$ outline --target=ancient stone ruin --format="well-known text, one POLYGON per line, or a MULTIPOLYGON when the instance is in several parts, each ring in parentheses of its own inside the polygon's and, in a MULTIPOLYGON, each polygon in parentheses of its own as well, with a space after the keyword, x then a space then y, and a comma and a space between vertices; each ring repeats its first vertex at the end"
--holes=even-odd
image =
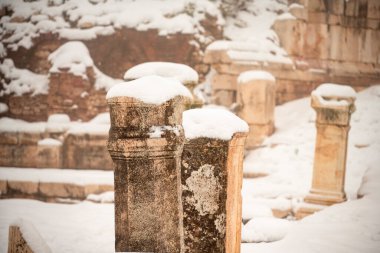
POLYGON ((312 187, 309 193, 304 200, 304 202, 296 213, 297 218, 301 218, 330 205, 342 202, 346 200, 344 189, 348 135, 350 127, 350 118, 355 109, 354 103, 356 95, 355 91, 349 86, 330 84, 322 84, 311 95, 312 100, 311 104, 317 115, 316 121, 317 133, 317 137, 315 147, 315 151, 313 175, 312 187))
POLYGON ((186 140, 182 154, 181 169, 182 191, 183 217, 185 252, 224 252, 239 253, 241 238, 241 208, 242 167, 245 141, 248 129, 246 123, 228 111, 213 109, 192 109, 184 112, 184 124, 186 140))
POLYGON ((237 89, 237 115, 246 121, 249 125, 250 129, 246 145, 247 148, 253 148, 259 146, 266 137, 271 135, 274 131, 274 120, 275 98, 276 91, 275 82, 275 78, 270 73, 262 71, 247 71, 239 75, 237 89))
POLYGON ((111 113, 111 127, 108 148, 114 162, 115 198, 115 217, 116 251, 193 252, 240 252, 241 200, 242 168, 244 144, 248 127, 246 123, 228 111, 198 109, 187 111, 184 115, 186 142, 183 135, 182 116, 185 100, 191 98, 190 93, 179 82, 156 76, 149 76, 115 86, 108 92, 107 97, 111 113), (220 124, 225 124, 224 128, 220 128, 220 124))
POLYGON ((149 76, 127 83, 123 83, 113 87, 107 94, 107 101, 110 106, 111 126, 108 148, 114 163, 115 199, 115 249, 119 252, 129 251, 136 252, 180 252, 183 247, 183 236, 180 173, 180 160, 184 141, 183 130, 181 125, 183 106, 186 97, 192 98, 190 92, 178 82, 171 81, 157 76, 149 76))

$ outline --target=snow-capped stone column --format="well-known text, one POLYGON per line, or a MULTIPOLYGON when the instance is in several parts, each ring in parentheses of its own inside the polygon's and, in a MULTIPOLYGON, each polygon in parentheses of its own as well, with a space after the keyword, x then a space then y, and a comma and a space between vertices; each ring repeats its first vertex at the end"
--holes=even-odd
POLYGON ((114 86, 107 94, 107 101, 110 107, 111 125, 108 145, 108 149, 114 162, 115 200, 115 247, 117 252, 152 252, 163 253, 182 252, 183 246, 183 235, 180 172, 180 160, 184 142, 183 129, 181 125, 183 108, 185 97, 191 98, 191 94, 180 82, 156 76, 150 76, 114 86))
POLYGON ((127 81, 135 80, 144 76, 157 75, 162 77, 171 78, 175 79, 179 81, 184 85, 192 92, 193 96, 193 100, 189 100, 187 104, 186 103, 186 108, 190 108, 201 107, 203 103, 194 93, 194 89, 198 84, 199 77, 197 72, 192 68, 184 64, 175 63, 171 62, 146 62, 137 65, 129 69, 124 75, 124 79, 127 81))
POLYGON ((275 98, 276 94, 275 79, 270 73, 263 71, 246 71, 239 75, 238 79, 237 94, 237 99, 238 107, 237 114, 249 124, 250 130, 247 138, 246 147, 249 148, 253 148, 261 144, 264 138, 272 134, 274 130, 274 120, 275 98))
POLYGON ((248 130, 248 125, 242 120, 227 110, 209 109, 194 109, 184 112, 183 124, 186 138, 183 152, 181 169, 182 177, 182 197, 184 216, 185 253, 195 252, 236 253, 240 252, 242 213, 241 205, 242 169, 244 150, 244 145, 248 130))
POLYGON ((350 127, 350 115, 354 112, 355 108, 354 102, 356 97, 355 91, 349 86, 333 84, 323 84, 311 93, 311 105, 317 114, 316 123, 317 130, 312 185, 311 189, 297 213, 297 217, 301 218, 321 209, 326 206, 345 201, 346 197, 344 190, 346 162, 348 134, 350 127))

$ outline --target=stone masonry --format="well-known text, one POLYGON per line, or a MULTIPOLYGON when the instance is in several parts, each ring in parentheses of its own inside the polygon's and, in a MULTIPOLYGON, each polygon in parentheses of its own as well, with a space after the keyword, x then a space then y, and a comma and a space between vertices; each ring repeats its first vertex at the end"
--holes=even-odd
POLYGON ((355 93, 350 86, 323 84, 316 91, 312 93, 312 100, 311 104, 313 108, 317 113, 316 125, 317 129, 317 135, 315 151, 312 186, 310 192, 306 197, 303 204, 296 214, 296 218, 301 218, 321 209, 326 206, 345 201, 346 197, 344 190, 346 163, 348 134, 350 127, 350 117, 354 110, 355 93), (330 91, 323 93, 319 91, 326 87, 331 88, 337 88, 334 93, 330 91))
POLYGON ((256 49, 247 43, 236 46, 236 41, 229 41, 220 48, 220 42, 216 41, 209 46, 206 51, 204 61, 217 71, 212 81, 212 94, 214 103, 226 106, 230 106, 236 102, 237 76, 244 71, 255 70, 266 70, 275 76, 277 85, 276 98, 276 103, 281 104, 288 101, 307 96, 321 83, 331 82, 336 83, 344 83, 353 87, 358 91, 373 84, 380 83, 380 47, 378 42, 380 37, 380 3, 376 0, 327 1, 319 0, 297 0, 297 4, 289 5, 289 12, 294 16, 286 19, 277 19, 272 27, 279 37, 280 45, 289 55, 287 60, 277 62, 273 61, 261 61, 254 58, 250 59, 250 55, 254 55, 256 49))
POLYGON ((108 145, 108 149, 114 162, 115 198, 115 247, 117 252, 131 251, 136 252, 148 252, 167 253, 182 252, 183 246, 183 236, 180 173, 180 161, 184 138, 181 124, 184 99, 180 95, 160 105, 147 104, 130 97, 113 97, 108 99, 111 116, 111 127, 108 145), (165 126, 159 136, 150 137, 150 131, 156 126, 165 126))
POLYGON ((182 196, 184 215, 185 252, 232 253, 240 253, 241 225, 241 202, 242 168, 244 148, 244 144, 246 137, 246 133, 236 133, 231 140, 223 140, 208 138, 199 138, 187 140, 185 144, 182 156, 182 196))
POLYGON ((241 74, 238 79, 237 94, 237 115, 248 123, 250 130, 247 138, 246 145, 247 148, 253 148, 259 146, 265 138, 274 132, 274 117, 275 101, 276 87, 275 78, 270 73, 261 71, 248 71, 241 74))

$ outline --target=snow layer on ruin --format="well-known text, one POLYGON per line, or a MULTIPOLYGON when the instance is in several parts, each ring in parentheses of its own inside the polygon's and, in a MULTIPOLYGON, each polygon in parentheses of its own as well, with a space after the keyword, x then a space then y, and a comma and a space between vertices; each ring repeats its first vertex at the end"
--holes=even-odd
POLYGON ((20 96, 24 94, 30 94, 33 96, 39 94, 47 94, 49 86, 47 76, 34 73, 26 69, 19 69, 14 66, 13 60, 9 59, 5 59, 1 65, 0 63, 0 73, 5 77, 1 81, 3 88, 0 92, 0 96, 11 94, 16 94, 14 95, 20 96), (9 79, 9 82, 5 81, 9 79))
POLYGON ((91 67, 94 71, 95 77, 95 87, 97 90, 102 89, 108 90, 116 84, 121 82, 123 80, 114 79, 108 76, 103 73, 95 66, 88 49, 84 43, 79 41, 71 41, 64 44, 57 49, 49 55, 48 60, 52 63, 52 67, 50 68, 49 72, 53 73, 56 72, 67 72, 77 76, 80 76, 84 79, 88 79, 87 72, 87 68, 91 67))
POLYGON ((288 12, 287 1, 277 0, 246 0, 244 8, 229 17, 226 17, 226 23, 224 26, 224 34, 227 39, 239 42, 240 45, 235 45, 235 50, 230 50, 229 55, 233 60, 275 62, 287 64, 293 64, 291 59, 287 55, 284 49, 281 48, 277 34, 271 29, 272 26, 279 14, 288 12), (250 53, 246 52, 244 53, 237 49, 240 47, 247 47, 243 44, 251 45, 250 53))
POLYGON ((201 138, 201 137, 218 139, 225 140, 230 140, 235 133, 242 132, 248 132, 249 128, 247 123, 238 117, 234 114, 226 110, 218 109, 204 108, 202 109, 194 109, 183 112, 183 125, 185 133, 185 137, 189 139, 201 138))
POLYGON ((316 97, 321 104, 328 106, 345 106, 349 105, 349 103, 346 99, 351 99, 355 100, 356 98, 356 94, 355 90, 351 87, 346 85, 334 84, 330 83, 326 83, 321 85, 316 89, 312 92, 312 96, 316 97))
POLYGON ((238 82, 239 84, 246 83, 253 80, 267 80, 275 82, 275 78, 271 73, 264 71, 248 71, 241 73, 238 77, 238 82))
POLYGON ((3 113, 4 113, 8 112, 9 108, 7 104, 4 103, 0 103, 0 114, 3 113))
POLYGON ((153 75, 151 76, 146 76, 132 81, 126 82, 121 83, 114 86, 108 91, 106 98, 109 99, 115 97, 131 97, 139 100, 145 103, 150 104, 154 104, 158 105, 163 103, 177 96, 181 96, 185 97, 192 98, 190 91, 177 80, 153 75))
POLYGON ((40 169, 30 168, 26 169, 24 168, 20 168, 0 167, 0 180, 17 181, 36 182, 67 183, 79 185, 85 185, 89 184, 91 185, 98 184, 113 185, 113 171, 90 170, 54 169, 40 169))
POLYGON ((236 61, 266 62, 274 62, 286 64, 293 64, 293 62, 284 49, 280 48, 279 46, 275 45, 273 41, 249 41, 251 42, 243 41, 226 41, 222 40, 220 41, 216 41, 210 44, 207 48, 207 50, 216 51, 222 50, 227 52, 227 54, 231 60, 236 61))
POLYGON ((330 83, 326 83, 322 84, 316 89, 312 92, 313 95, 317 95, 323 97, 327 97, 327 98, 331 97, 350 98, 356 98, 356 94, 355 90, 351 87, 347 85, 334 84, 330 83))
POLYGON ((62 146, 62 142, 59 140, 51 138, 46 138, 38 141, 38 145, 45 146, 62 146))
POLYGON ((1 19, 0 23, 5 28, 0 31, 0 35, 12 34, 3 41, 10 50, 17 50, 20 46, 28 49, 33 46, 33 38, 37 37, 41 34, 50 32, 58 34, 61 39, 78 40, 90 40, 102 35, 114 34, 115 29, 120 29, 124 27, 136 29, 140 31, 145 31, 151 29, 157 29, 160 35, 164 36, 177 33, 194 34, 200 34, 204 29, 200 21, 206 19, 207 15, 216 17, 218 25, 224 24, 224 20, 218 8, 218 4, 205 0, 197 0, 193 1, 181 0, 174 0, 160 1, 150 0, 128 1, 107 0, 105 1, 57 1, 53 4, 48 4, 52 1, 40 1, 26 2, 22 0, 5 0, 0 2, 0 8, 8 7, 13 12, 11 16, 6 16, 1 19), (18 22, 14 21, 16 19, 20 20, 18 22))
POLYGON ((167 62, 147 62, 135 66, 131 68, 125 73, 124 78, 126 80, 132 80, 140 78, 144 76, 152 75, 156 75, 169 78, 173 78, 183 83, 197 83, 199 78, 197 72, 189 66, 182 64, 167 62))

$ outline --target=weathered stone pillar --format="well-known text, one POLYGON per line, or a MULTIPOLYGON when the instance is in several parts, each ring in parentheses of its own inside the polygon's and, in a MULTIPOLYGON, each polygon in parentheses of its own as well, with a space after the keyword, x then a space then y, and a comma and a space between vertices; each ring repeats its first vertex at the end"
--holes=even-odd
POLYGON ((249 126, 243 121, 228 111, 207 109, 195 109, 184 112, 184 125, 186 137, 182 158, 181 170, 182 174, 182 198, 184 213, 185 252, 230 253, 240 253, 241 233, 241 205, 242 169, 244 150, 244 144, 249 126))
POLYGON ((247 138, 246 147, 249 148, 254 148, 261 144, 265 138, 273 133, 274 129, 274 115, 276 91, 275 86, 275 78, 270 73, 263 71, 246 71, 239 75, 238 79, 237 94, 238 111, 237 109, 238 116, 245 120, 249 124, 250 130, 247 138))
POLYGON ((344 189, 347 148, 348 134, 350 127, 350 117, 355 109, 354 103, 356 95, 355 91, 351 87, 342 85, 330 84, 323 84, 313 91, 311 97, 311 105, 317 114, 316 123, 317 130, 312 185, 310 192, 304 200, 296 215, 299 219, 327 206, 345 201, 346 197, 344 189))
POLYGON ((108 145, 108 149, 114 162, 115 202, 115 233, 116 237, 115 246, 117 252, 151 252, 164 253, 183 252, 183 235, 180 172, 180 160, 184 142, 183 129, 181 125, 184 99, 184 95, 191 97, 190 92, 178 82, 155 76, 142 78, 115 86, 107 93, 107 101, 110 107, 111 126, 108 145))

